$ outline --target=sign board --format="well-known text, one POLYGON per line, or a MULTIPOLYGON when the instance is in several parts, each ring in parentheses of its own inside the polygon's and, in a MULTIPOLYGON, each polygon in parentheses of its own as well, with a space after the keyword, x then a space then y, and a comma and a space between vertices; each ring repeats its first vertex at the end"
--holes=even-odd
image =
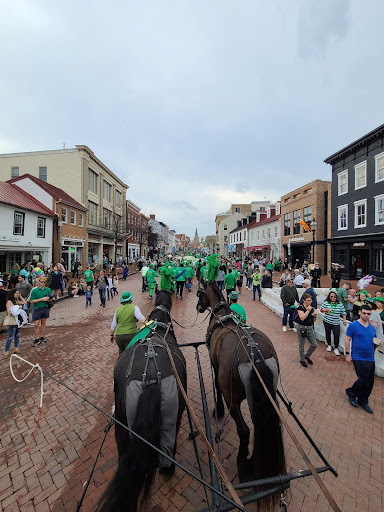
POLYGON ((0 242, 5 241, 19 242, 20 240, 21 239, 15 236, 12 236, 0 235, 0 242))
POLYGON ((363 247, 365 246, 365 242, 357 242, 353 244, 353 247, 363 247))
POLYGON ((79 247, 83 247, 85 242, 77 240, 73 240, 63 239, 63 241, 62 245, 67 246, 79 247))

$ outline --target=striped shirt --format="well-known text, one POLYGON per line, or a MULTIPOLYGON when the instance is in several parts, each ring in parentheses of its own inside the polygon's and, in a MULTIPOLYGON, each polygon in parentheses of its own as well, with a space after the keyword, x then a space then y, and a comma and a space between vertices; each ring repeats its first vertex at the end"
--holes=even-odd
POLYGON ((324 314, 324 322, 334 325, 339 325, 340 321, 340 315, 346 315, 346 311, 343 305, 339 302, 333 303, 326 301, 324 301, 321 306, 320 311, 323 312, 324 314), (327 309, 329 308, 333 313, 324 313, 323 309, 327 309))

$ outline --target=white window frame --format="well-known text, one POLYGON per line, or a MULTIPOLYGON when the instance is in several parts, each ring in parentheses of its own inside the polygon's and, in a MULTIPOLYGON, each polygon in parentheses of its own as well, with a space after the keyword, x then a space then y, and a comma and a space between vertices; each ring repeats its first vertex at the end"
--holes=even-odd
POLYGON ((261 232, 257 231, 257 241, 260 241, 260 233, 261 232))
POLYGON ((24 236, 25 222, 25 213, 23 212, 18 211, 14 211, 13 231, 14 236, 15 235, 24 236), (20 219, 19 223, 16 222, 16 218, 20 219), (20 230, 15 228, 20 225, 20 230))
POLYGON ((68 218, 68 210, 67 208, 62 206, 61 209, 61 219, 63 223, 67 224, 68 218), (65 215, 63 215, 63 210, 65 210, 65 215), (65 221, 64 219, 65 216, 65 221))
POLYGON ((362 199, 364 200, 355 201, 354 204, 354 227, 358 229, 361 228, 365 228, 367 225, 367 199, 362 199), (357 216, 357 211, 359 206, 363 205, 364 203, 365 209, 365 223, 360 225, 357 224, 358 214, 357 216))
POLYGON ((366 187, 367 183, 367 161, 364 161, 354 166, 355 174, 355 190, 357 190, 366 187), (363 185, 358 186, 358 173, 360 169, 364 169, 365 172, 364 177, 365 178, 364 183, 363 185))
POLYGON ((378 207, 379 201, 383 201, 383 210, 384 208, 384 194, 382 194, 374 197, 375 203, 375 225, 384 225, 384 219, 383 221, 379 221, 379 212, 378 207))
POLYGON ((42 217, 38 217, 37 222, 37 238, 45 238, 46 228, 46 219, 42 217), (39 223, 41 223, 40 229, 42 229, 42 233, 43 234, 39 235, 39 223))
POLYGON ((337 207, 338 215, 338 231, 343 230, 347 230, 348 228, 348 204, 344 204, 337 207), (344 227, 341 226, 341 211, 344 210, 346 211, 346 226, 344 227))
POLYGON ((70 215, 70 224, 74 226, 76 226, 76 212, 75 210, 71 210, 70 215), (72 222, 72 214, 74 214, 74 222, 72 222))
POLYGON ((384 152, 381 153, 376 155, 375 156, 375 183, 377 183, 383 181, 384 181, 384 175, 383 173, 383 178, 379 179, 378 178, 378 159, 380 158, 384 158, 384 152))
POLYGON ((337 184, 338 192, 338 196, 340 196, 348 193, 348 169, 347 169, 337 174, 338 179, 337 184), (344 192, 340 192, 340 178, 345 175, 346 177, 346 191, 344 192))
POLYGON ((84 214, 81 212, 79 212, 78 215, 78 223, 79 227, 84 227, 84 214))

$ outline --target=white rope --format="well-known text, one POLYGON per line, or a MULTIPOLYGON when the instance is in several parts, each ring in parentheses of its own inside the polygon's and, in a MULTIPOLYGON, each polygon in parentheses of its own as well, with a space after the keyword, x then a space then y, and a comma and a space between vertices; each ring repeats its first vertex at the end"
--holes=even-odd
POLYGON ((43 403, 43 371, 38 363, 34 364, 15 354, 12 354, 10 360, 10 371, 14 380, 15 380, 20 383, 26 380, 35 368, 39 370, 40 371, 41 379, 41 384, 40 403, 39 407, 41 410, 43 403), (16 358, 19 359, 25 363, 26 363, 32 367, 31 369, 23 379, 19 379, 15 376, 12 365, 12 358, 16 358))

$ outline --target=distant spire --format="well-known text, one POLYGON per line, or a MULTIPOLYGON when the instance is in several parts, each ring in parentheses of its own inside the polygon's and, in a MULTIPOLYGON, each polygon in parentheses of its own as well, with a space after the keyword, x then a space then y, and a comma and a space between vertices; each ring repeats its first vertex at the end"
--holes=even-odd
POLYGON ((198 239, 198 232, 196 227, 195 234, 195 239, 197 237, 198 239))

